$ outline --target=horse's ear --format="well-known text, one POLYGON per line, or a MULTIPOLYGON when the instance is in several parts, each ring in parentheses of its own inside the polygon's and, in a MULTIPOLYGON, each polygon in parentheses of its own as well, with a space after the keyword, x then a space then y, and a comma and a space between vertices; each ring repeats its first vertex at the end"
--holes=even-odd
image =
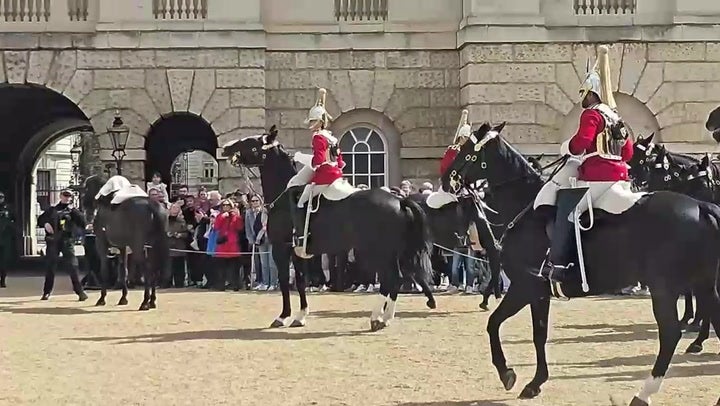
POLYGON ((504 121, 498 125, 494 127, 493 126, 493 130, 499 133, 501 133, 507 123, 508 122, 504 121))
POLYGON ((278 129, 277 129, 276 125, 272 125, 271 128, 270 128, 266 138, 267 143, 271 143, 274 142, 277 137, 278 133, 278 129))
POLYGON ((701 161, 701 165, 704 167, 709 167, 710 165, 711 157, 709 153, 706 153, 703 157, 701 161))
POLYGON ((653 132, 649 137, 644 140, 645 142, 646 140, 647 144, 653 143, 652 142, 653 138, 654 140, 655 133, 653 132))

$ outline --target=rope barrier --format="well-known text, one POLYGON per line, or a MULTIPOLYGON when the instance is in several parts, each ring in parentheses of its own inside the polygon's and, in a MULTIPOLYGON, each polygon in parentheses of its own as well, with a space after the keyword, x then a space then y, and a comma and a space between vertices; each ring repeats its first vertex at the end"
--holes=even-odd
POLYGON ((483 262, 489 264, 489 261, 485 259, 475 257, 471 255, 460 252, 443 246, 435 243, 433 243, 433 245, 439 248, 452 253, 455 254, 478 261, 483 262))

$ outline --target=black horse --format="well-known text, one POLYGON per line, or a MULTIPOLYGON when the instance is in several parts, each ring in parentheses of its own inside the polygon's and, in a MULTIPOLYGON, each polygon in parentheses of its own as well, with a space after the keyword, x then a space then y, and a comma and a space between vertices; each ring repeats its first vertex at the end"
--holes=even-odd
MULTIPOLYGON (((401 276, 414 279, 421 287, 428 299, 427 304, 429 308, 435 308, 436 304, 428 284, 432 271, 430 260, 432 247, 428 221, 425 213, 417 203, 409 199, 400 199, 381 189, 371 189, 358 191, 339 201, 330 201, 321 197, 319 210, 311 217, 309 229, 308 253, 313 254, 348 252, 352 248, 370 269, 376 269, 380 280, 380 300, 371 315, 371 329, 375 331, 386 327, 394 317, 396 300, 401 281, 401 276)), ((288 182, 297 172, 294 161, 277 140, 278 132, 274 125, 267 134, 241 139, 225 145, 223 155, 231 157, 231 164, 260 167, 262 187, 269 212, 267 229, 269 239, 273 246, 273 257, 278 268, 278 277, 283 298, 283 308, 281 314, 272 322, 271 327, 293 326, 299 327, 304 325, 308 309, 304 291, 304 263, 295 256, 291 245, 293 230, 291 218, 291 203, 287 191, 288 182), (291 312, 289 289, 289 266, 291 257, 295 266, 297 287, 300 295, 301 308, 300 314, 290 321, 291 312)))
MULTIPOLYGON (((114 247, 120 250, 119 258, 122 263, 120 267, 121 274, 119 278, 122 285, 122 295, 117 305, 126 305, 128 289, 127 281, 128 271, 128 261, 127 248, 132 252, 131 266, 141 269, 144 281, 144 298, 139 310, 147 310, 156 308, 156 288, 169 265, 169 249, 167 232, 168 216, 165 210, 157 203, 146 197, 132 197, 116 205, 110 204, 116 193, 99 197, 96 201, 95 197, 108 180, 98 174, 87 178, 84 189, 83 206, 88 222, 92 221, 94 232, 96 236, 96 247, 101 265, 101 295, 95 306, 102 306, 106 304, 105 299, 109 283, 108 272, 109 261, 107 257, 109 248, 114 247), (145 263, 145 251, 149 264, 145 263), (150 245, 146 252, 145 245, 150 245)), ((124 182, 130 183, 124 178, 124 182)))
POLYGON ((480 245, 485 249, 491 273, 491 279, 483 293, 483 300, 479 306, 484 311, 489 310, 489 297, 494 294, 497 300, 501 298, 500 279, 501 266, 500 257, 500 248, 483 204, 477 191, 470 189, 456 202, 451 202, 437 209, 431 207, 427 205, 428 194, 415 194, 408 197, 419 203, 430 219, 431 231, 434 245, 443 250, 453 250, 459 247, 465 247, 469 245, 468 229, 471 222, 474 223, 480 245))
MULTIPOLYGON (((720 232, 720 207, 672 192, 659 191, 642 197, 636 204, 621 215, 613 215, 595 210, 594 228, 583 235, 583 248, 589 287, 589 293, 583 293, 579 278, 562 284, 563 293, 570 298, 608 293, 639 280, 645 280, 651 288, 653 311, 659 328, 660 350, 651 374, 630 405, 647 405, 651 395, 658 392, 681 335, 676 305, 680 293, 692 288, 709 313, 717 333, 720 320, 720 297, 715 286, 718 275, 720 232)), ((555 209, 542 206, 533 211, 532 204, 543 184, 539 175, 518 151, 513 148, 500 134, 504 124, 496 127, 485 124, 475 132, 475 140, 464 145, 451 169, 456 171, 456 182, 473 182, 477 179, 487 179, 493 192, 489 201, 509 223, 503 238, 502 264, 512 283, 504 299, 489 318, 487 329, 490 340, 493 363, 505 388, 510 391, 517 379, 515 372, 507 366, 499 334, 501 324, 526 306, 531 305, 534 344, 538 363, 534 377, 521 392, 520 398, 532 398, 539 395, 548 375, 545 347, 547 341, 551 288, 547 280, 537 275, 545 256, 550 243, 545 227, 553 220, 555 209)), ((587 224, 587 212, 582 223, 587 224)), ((442 183, 450 183, 446 176, 442 183)))
POLYGON ((710 112, 707 120, 705 126, 708 131, 712 133, 712 137, 716 142, 720 143, 720 107, 718 107, 711 112, 710 112))
MULTIPOLYGON (((664 145, 652 143, 654 134, 646 138, 639 137, 634 146, 634 153, 630 163, 630 174, 635 188, 651 191, 666 190, 685 194, 699 200, 716 203, 720 203, 715 185, 703 183, 703 179, 708 179, 707 174, 712 175, 712 170, 718 170, 713 164, 704 165, 709 169, 702 177, 703 167, 700 161, 689 155, 674 153, 667 150, 664 145), (695 175, 691 174, 693 170, 695 175)), ((693 292, 685 292, 684 297, 685 310, 681 320, 681 327, 687 331, 701 333, 695 341, 687 348, 686 353, 698 353, 702 351, 702 344, 709 334, 709 325, 703 326, 702 309, 698 309, 696 314, 693 308, 693 292)))

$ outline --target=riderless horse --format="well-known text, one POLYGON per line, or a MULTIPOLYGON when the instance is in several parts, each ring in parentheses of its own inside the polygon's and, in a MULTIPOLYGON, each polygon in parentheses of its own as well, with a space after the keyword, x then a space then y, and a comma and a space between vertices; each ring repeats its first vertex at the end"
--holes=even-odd
MULTIPOLYGON (((377 271, 380 281, 380 298, 371 315, 371 330, 375 331, 386 327, 394 317, 398 292, 402 276, 413 279, 420 285, 428 299, 427 306, 435 309, 435 301, 428 285, 431 274, 430 254, 432 247, 428 221, 422 208, 411 199, 400 199, 381 189, 355 190, 345 196, 321 196, 308 203, 313 205, 314 212, 309 221, 308 253, 313 254, 348 252, 352 247, 357 255, 362 256, 364 264, 377 271)), ((278 268, 278 277, 283 299, 283 307, 279 316, 272 322, 271 327, 293 326, 298 327, 305 325, 308 308, 304 292, 303 261, 293 254, 292 239, 293 232, 287 186, 289 181, 297 172, 294 161, 277 139, 278 132, 274 125, 268 133, 231 142, 224 146, 223 155, 230 157, 232 165, 260 166, 263 193, 269 212, 267 229, 269 239, 273 245, 273 257, 278 268), (297 287, 300 295, 300 313, 292 320, 289 291, 289 265, 291 257, 295 266, 297 287)))
MULTIPOLYGON (((679 294, 692 287, 708 313, 718 334, 720 322, 720 297, 717 290, 720 236, 720 207, 672 192, 658 191, 641 197, 621 214, 615 215, 591 208, 574 222, 586 230, 589 218, 594 222, 593 229, 582 233, 583 255, 576 258, 584 263, 586 272, 575 271, 576 276, 564 282, 559 290, 567 297, 578 297, 612 292, 638 280, 645 280, 651 289, 653 311, 659 328, 660 350, 652 371, 643 388, 633 399, 631 406, 648 405, 650 396, 658 392, 681 335, 676 305, 679 294)), ((443 178, 444 185, 454 182, 469 183, 486 178, 492 193, 488 201, 491 206, 497 208, 508 225, 502 239, 502 261, 504 270, 512 282, 504 299, 489 318, 487 329, 489 334, 493 363, 506 390, 511 390, 517 379, 514 370, 508 367, 502 348, 499 332, 502 323, 530 304, 533 323, 533 338, 537 359, 536 375, 521 392, 520 398, 532 398, 539 395, 548 375, 545 347, 547 340, 551 284, 537 274, 550 244, 547 232, 548 216, 541 208, 533 211, 533 203, 543 184, 539 175, 518 151, 513 148, 500 134, 504 124, 495 127, 485 124, 476 131, 472 140, 463 146, 452 168, 453 180, 448 176, 443 178)), ((586 188, 569 188, 579 202, 585 195, 586 188)))
POLYGON ((112 247, 119 249, 122 295, 117 305, 127 305, 128 248, 133 255, 131 265, 141 269, 144 281, 144 298, 139 310, 147 310, 156 308, 156 288, 169 265, 169 249, 167 231, 168 216, 164 209, 156 202, 152 201, 142 189, 130 183, 126 178, 118 175, 107 179, 99 175, 92 175, 85 182, 83 204, 88 222, 92 221, 94 232, 96 236, 96 248, 101 264, 101 295, 95 306, 102 306, 106 304, 105 300, 109 283, 108 273, 109 261, 107 257, 108 249, 112 247), (145 244, 150 246, 147 251, 148 264, 145 260, 145 244))

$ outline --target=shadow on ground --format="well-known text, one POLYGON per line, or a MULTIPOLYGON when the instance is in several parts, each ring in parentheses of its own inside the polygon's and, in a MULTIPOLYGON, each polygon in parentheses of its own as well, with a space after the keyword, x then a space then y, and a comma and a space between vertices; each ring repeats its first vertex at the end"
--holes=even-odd
POLYGON ((284 329, 249 328, 249 329, 210 330, 190 331, 170 333, 149 334, 133 336, 67 337, 62 340, 68 340, 92 342, 107 342, 114 344, 155 343, 163 343, 202 340, 245 340, 249 341, 278 340, 298 341, 342 337, 353 337, 374 334, 366 330, 362 330, 346 332, 301 332, 297 333, 284 329))
POLYGON ((423 402, 395 403, 395 406, 508 406, 510 404, 502 401, 486 400, 480 400, 478 401, 445 401, 423 402))
MULTIPOLYGON (((458 315, 471 313, 475 314, 480 312, 475 310, 450 312, 445 312, 431 309, 427 309, 427 311, 398 311, 395 315, 397 318, 420 319, 442 317, 454 317, 458 315)), ((326 310, 311 312, 312 316, 319 318, 337 319, 360 318, 369 318, 371 313, 370 308, 366 311, 348 311, 326 310)))
MULTIPOLYGON (((588 331, 586 334, 571 337, 551 338, 548 344, 576 344, 580 343, 591 344, 597 344, 617 342, 656 340, 658 336, 656 323, 640 323, 633 325, 610 325, 606 324, 576 325, 558 325, 554 328, 561 329, 571 329, 588 331), (592 332, 587 330, 597 330, 592 332)), ((503 344, 533 344, 532 339, 523 339, 521 340, 503 340, 503 344)))

